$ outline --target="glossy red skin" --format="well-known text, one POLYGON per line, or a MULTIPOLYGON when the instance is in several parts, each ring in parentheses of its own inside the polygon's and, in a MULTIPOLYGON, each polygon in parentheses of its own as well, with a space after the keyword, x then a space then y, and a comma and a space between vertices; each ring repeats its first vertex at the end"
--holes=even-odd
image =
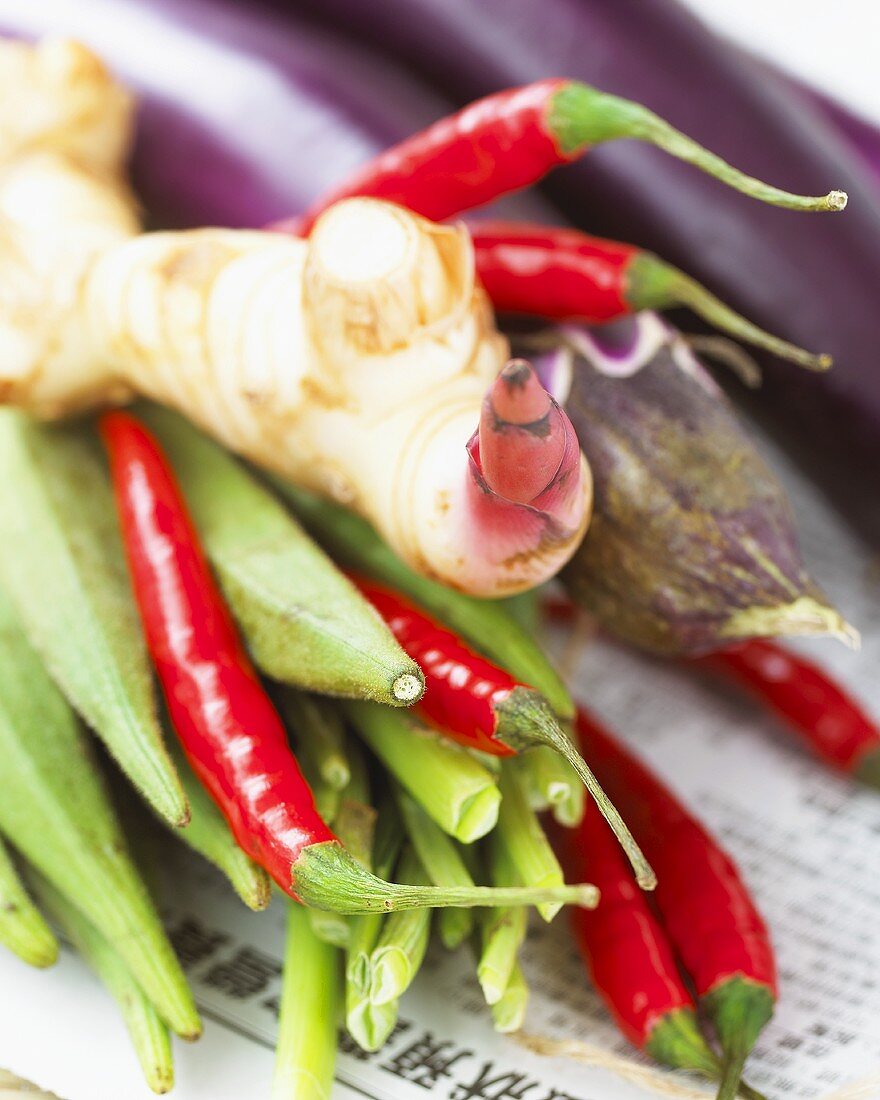
POLYGON ((729 855, 650 770, 621 746, 592 716, 579 707, 577 729, 581 751, 611 799, 616 804, 657 875, 659 885, 652 895, 667 933, 699 997, 715 992, 730 978, 742 977, 767 987, 775 999, 778 995, 777 969, 767 927, 729 855))
POLYGON ((531 186, 554 167, 575 159, 583 150, 563 152, 551 132, 546 119, 554 96, 570 82, 553 78, 490 95, 439 121, 376 157, 338 189, 314 206, 296 227, 306 235, 320 213, 333 203, 351 196, 370 196, 396 202, 433 221, 441 221, 493 201, 501 195, 531 186))
POLYGON ((518 682, 504 671, 475 653, 433 619, 395 593, 360 577, 352 577, 353 581, 382 617, 402 647, 420 666, 425 678, 426 692, 414 709, 424 719, 445 736, 473 749, 497 756, 514 755, 514 751, 497 739, 498 717, 495 707, 508 697, 518 682))
POLYGON ((591 237, 577 230, 504 222, 476 222, 471 227, 478 275, 496 310, 503 312, 530 314, 556 320, 580 321, 593 323, 607 321, 633 312, 634 306, 627 298, 629 265, 639 250, 633 246, 591 237))
POLYGON ((239 844, 291 897, 291 870, 305 847, 336 839, 318 814, 310 790, 289 747, 287 733, 246 654, 233 621, 213 577, 174 475, 156 440, 132 415, 113 411, 101 417, 100 429, 108 454, 129 567, 146 638, 174 727, 190 763, 228 822, 239 844))
POLYGON ((856 771, 867 753, 880 751, 880 729, 845 691, 814 663, 771 642, 757 640, 699 658, 694 664, 730 679, 745 687, 792 729, 815 754, 836 768, 848 773, 856 771))
POLYGON ((551 839, 565 871, 566 881, 591 881, 601 892, 601 902, 595 910, 571 908, 571 922, 579 950, 593 983, 623 1034, 637 1047, 644 1048, 655 1029, 668 1013, 684 1008, 694 1010, 696 1005, 680 974, 669 939, 643 891, 636 884, 631 871, 605 821, 594 805, 588 805, 582 823, 573 830, 552 826, 551 839))

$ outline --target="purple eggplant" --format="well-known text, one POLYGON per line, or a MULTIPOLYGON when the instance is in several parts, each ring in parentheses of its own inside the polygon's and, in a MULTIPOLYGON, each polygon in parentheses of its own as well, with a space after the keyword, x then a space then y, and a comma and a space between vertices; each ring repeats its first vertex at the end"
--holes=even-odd
POLYGON ((655 315, 644 314, 591 330, 569 327, 533 337, 532 342, 560 345, 536 358, 543 382, 565 406, 593 472, 596 509, 586 538, 561 577, 570 594, 612 633, 639 647, 674 656, 704 653, 745 638, 764 635, 845 634, 847 627, 809 576, 800 555, 791 510, 783 490, 742 428, 728 401, 682 339, 655 315))
POLYGON ((553 75, 574 77, 643 102, 690 135, 757 176, 807 194, 837 186, 849 192, 849 207, 842 217, 807 217, 760 207, 644 144, 623 142, 602 148, 548 180, 548 189, 568 216, 584 228, 644 245, 697 278, 744 315, 801 346, 831 352, 836 368, 822 377, 806 377, 784 362, 767 360, 759 406, 844 513, 876 545, 880 545, 880 511, 873 476, 880 465, 880 317, 873 297, 880 282, 880 199, 865 168, 825 117, 793 90, 765 77, 759 64, 717 36, 676 0, 442 0, 385 0, 379 5, 357 0, 298 0, 297 7, 378 45, 431 80, 460 104, 495 89, 553 75))

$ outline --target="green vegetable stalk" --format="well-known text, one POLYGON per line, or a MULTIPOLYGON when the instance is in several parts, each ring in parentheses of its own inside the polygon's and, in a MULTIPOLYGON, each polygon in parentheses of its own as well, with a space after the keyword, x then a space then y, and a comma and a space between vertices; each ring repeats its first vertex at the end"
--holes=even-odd
POLYGON ((333 1082, 337 1042, 337 1016, 341 1000, 341 960, 339 950, 315 937, 305 908, 295 903, 288 903, 288 921, 277 1045, 271 1100, 329 1100, 333 1082))
POLYGON ((68 699, 101 738, 122 769, 161 816, 177 827, 186 823, 189 811, 181 785, 164 745, 156 709, 151 673, 137 610, 132 597, 110 483, 96 442, 81 427, 41 426, 16 412, 1 410, 0 423, 0 579, 33 646, 68 699))

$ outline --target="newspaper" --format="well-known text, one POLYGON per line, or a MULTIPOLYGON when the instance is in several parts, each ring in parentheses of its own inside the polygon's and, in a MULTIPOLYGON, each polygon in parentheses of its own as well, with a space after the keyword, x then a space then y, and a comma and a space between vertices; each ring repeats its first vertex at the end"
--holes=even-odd
MULTIPOLYGON (((836 1097, 880 1099, 880 798, 826 772, 747 701, 674 665, 648 659, 597 641, 584 649, 573 682, 577 693, 632 742, 721 838, 738 861, 772 929, 781 969, 780 1005, 748 1065, 749 1082, 778 1100, 836 1097)), ((383 1051, 367 1056, 342 1035, 338 1072, 338 1094, 382 1100, 636 1100, 654 1095, 709 1096, 712 1089, 692 1077, 656 1071, 620 1038, 584 977, 561 916, 550 926, 533 921, 523 963, 532 991, 527 1033, 582 1044, 587 1062, 533 1053, 514 1038, 495 1035, 476 984, 470 951, 432 951, 421 976, 402 1002, 400 1022, 383 1051)), ((206 1035, 195 1047, 178 1047, 179 1100, 237 1100, 267 1096, 280 987, 284 905, 278 898, 264 915, 247 913, 215 871, 181 850, 167 869, 165 899, 168 924, 206 1018, 206 1035)), ((72 1100, 116 1100, 148 1096, 109 998, 72 954, 50 973, 30 971, 9 956, 0 956, 0 1064, 72 1100)), ((778 454, 770 457, 789 481, 801 522, 808 561, 849 618, 862 632, 862 649, 856 653, 830 641, 806 644, 880 715, 880 581, 869 557, 778 454)))

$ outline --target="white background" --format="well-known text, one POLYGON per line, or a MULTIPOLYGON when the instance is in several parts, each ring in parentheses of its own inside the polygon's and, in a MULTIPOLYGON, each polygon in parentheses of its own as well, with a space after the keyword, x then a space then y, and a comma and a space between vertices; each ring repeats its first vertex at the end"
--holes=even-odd
POLYGON ((880 53, 880 2, 876 0, 684 0, 688 5, 733 38, 872 118, 880 120, 880 73, 877 66, 880 53))

